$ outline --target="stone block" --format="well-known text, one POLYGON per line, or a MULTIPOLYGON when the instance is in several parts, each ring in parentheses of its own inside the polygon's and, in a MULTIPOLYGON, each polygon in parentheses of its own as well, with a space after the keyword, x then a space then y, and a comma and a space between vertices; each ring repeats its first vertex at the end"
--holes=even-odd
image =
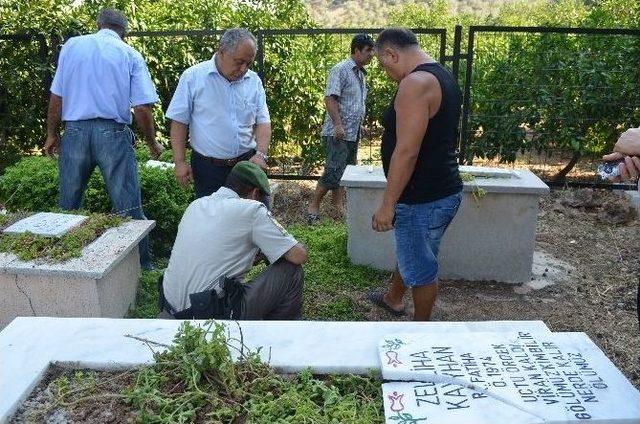
MULTIPOLYGON (((474 181, 464 183, 463 198, 459 211, 447 231, 442 241, 439 258, 440 266, 440 277, 445 279, 492 280, 513 283, 530 281, 533 256, 539 197, 548 193, 548 187, 530 171, 518 170, 504 170, 489 168, 478 170, 474 167, 461 167, 461 171, 484 175, 474 181), (477 187, 487 192, 483 198, 475 198, 474 191, 477 187)), ((371 229, 371 218, 381 202, 386 182, 381 168, 375 168, 370 173, 365 166, 348 166, 341 183, 347 189, 347 220, 348 232, 347 251, 352 262, 384 270, 393 270, 396 265, 394 231, 378 234, 371 229)))
POLYGON ((88 218, 87 216, 61 213, 39 212, 21 220, 4 229, 3 232, 10 233, 23 233, 28 232, 39 235, 51 237, 60 237, 75 227, 81 224, 88 218))
POLYGON ((119 227, 109 229, 95 241, 84 248, 81 257, 60 263, 48 263, 40 261, 20 261, 14 254, 0 253, 0 329, 9 324, 15 317, 30 316, 86 317, 123 317, 134 303, 140 271, 138 243, 155 225, 155 221, 128 221, 119 227))

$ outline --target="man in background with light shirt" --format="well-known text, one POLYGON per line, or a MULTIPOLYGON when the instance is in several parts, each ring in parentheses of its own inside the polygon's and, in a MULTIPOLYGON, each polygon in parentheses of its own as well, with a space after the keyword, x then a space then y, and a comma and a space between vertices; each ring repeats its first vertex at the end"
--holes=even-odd
POLYGON ((373 56, 374 41, 368 34, 356 34, 351 41, 351 57, 338 63, 331 69, 327 79, 327 85, 324 98, 327 112, 321 134, 323 143, 325 147, 325 165, 323 174, 319 180, 308 208, 308 224, 315 224, 319 219, 320 204, 327 192, 331 189, 333 198, 333 212, 338 218, 342 213, 342 205, 344 194, 344 188, 340 186, 340 181, 348 164, 356 165, 357 161, 357 153, 361 127, 365 114, 365 107, 367 92, 365 66, 369 64, 373 56))
POLYGON ((212 59, 192 66, 183 73, 166 113, 167 118, 171 119, 171 141, 176 178, 184 186, 193 180, 197 198, 209 195, 218 190, 224 183, 233 166, 240 161, 247 160, 266 170, 271 132, 270 119, 263 85, 257 74, 249 69, 256 55, 257 49, 256 38, 245 28, 228 29, 222 36, 218 50, 212 59), (187 137, 192 147, 190 164, 186 163, 185 148, 187 137))
MULTIPOLYGON (((98 33, 70 38, 63 46, 58 61, 58 65, 52 85, 47 120, 47 138, 44 149, 46 154, 52 156, 59 151, 60 194, 59 204, 62 210, 80 209, 88 181, 96 165, 102 173, 111 202, 114 213, 130 216, 136 219, 146 219, 141 206, 141 195, 133 146, 134 138, 130 127, 132 106, 136 121, 154 158, 159 156, 163 148, 156 140, 151 105, 159 100, 146 65, 140 53, 122 41, 129 24, 122 12, 112 9, 103 9, 97 19, 98 33), (61 120, 65 122, 64 136, 59 141, 59 128, 61 120)), ((152 269, 147 237, 140 242, 140 261, 144 269, 152 269)))

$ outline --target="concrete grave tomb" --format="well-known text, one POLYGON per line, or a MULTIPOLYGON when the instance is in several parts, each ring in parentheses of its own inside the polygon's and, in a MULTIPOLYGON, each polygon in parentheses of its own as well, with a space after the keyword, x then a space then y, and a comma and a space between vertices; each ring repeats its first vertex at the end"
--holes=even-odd
MULTIPOLYGON (((51 363, 78 369, 117 370, 136 368, 153 362, 153 353, 148 344, 170 344, 183 321, 175 320, 83 318, 54 318, 22 317, 16 319, 0 333, 0 350, 2 357, 0 364, 0 423, 6 422, 39 382, 51 363)), ((260 356, 279 372, 292 373, 310 369, 317 374, 341 373, 368 374, 373 370, 379 370, 378 341, 387 334, 406 331, 427 334, 437 338, 450 331, 458 333, 520 330, 539 333, 549 333, 549 329, 540 321, 431 322, 331 322, 309 321, 219 321, 226 325, 232 339, 242 339, 245 346, 253 350, 261 347, 260 356)), ((236 358, 239 350, 231 349, 231 354, 236 358)), ((196 323, 204 326, 203 320, 196 323)))
MULTIPOLYGON (((148 234, 155 225, 155 221, 130 220, 117 227, 109 229, 94 241, 83 248, 81 256, 64 262, 52 263, 39 260, 22 261, 14 253, 0 252, 0 330, 18 316, 105 317, 123 317, 134 303, 140 270, 138 244, 143 237, 148 234)), ((54 214, 36 214, 12 225, 9 229, 13 232, 18 230, 58 237, 87 218, 76 215, 54 214)))
MULTIPOLYGON (((464 183, 463 200, 458 212, 444 236, 439 254, 440 277, 449 279, 490 280, 513 283, 522 283, 530 280, 533 261, 534 244, 539 198, 549 192, 548 186, 528 170, 508 170, 496 168, 473 167, 461 166, 459 171, 475 175, 475 180, 464 183), (473 194, 481 189, 485 195, 480 198, 473 194)), ((371 229, 371 219, 381 202, 386 183, 382 168, 349 165, 346 170, 341 181, 347 192, 348 255, 354 263, 371 266, 378 269, 391 270, 396 267, 394 232, 376 233, 371 229)))

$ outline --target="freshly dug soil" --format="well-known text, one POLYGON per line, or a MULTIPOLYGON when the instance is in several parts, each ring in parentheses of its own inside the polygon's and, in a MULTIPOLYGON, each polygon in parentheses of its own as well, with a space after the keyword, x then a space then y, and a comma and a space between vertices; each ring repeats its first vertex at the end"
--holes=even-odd
MULTIPOLYGON (((550 195, 541 200, 536 235, 536 252, 545 253, 546 262, 538 263, 536 279, 550 285, 534 291, 527 285, 516 285, 482 281, 442 281, 433 319, 441 321, 519 320, 542 320, 554 332, 585 332, 605 353, 636 387, 640 388, 640 331, 636 308, 636 295, 640 278, 640 222, 629 201, 619 194, 603 190, 582 189, 578 190, 553 190, 550 195)), ((306 219, 306 204, 312 193, 313 183, 299 183, 285 182, 280 185, 274 203, 274 214, 283 224, 304 223, 306 219)), ((364 292, 349 293, 355 306, 367 321, 408 319, 395 317, 368 302, 364 292)), ((327 217, 332 213, 330 200, 326 198, 320 211, 327 217)), ((405 309, 412 310, 411 299, 406 299, 405 309)))

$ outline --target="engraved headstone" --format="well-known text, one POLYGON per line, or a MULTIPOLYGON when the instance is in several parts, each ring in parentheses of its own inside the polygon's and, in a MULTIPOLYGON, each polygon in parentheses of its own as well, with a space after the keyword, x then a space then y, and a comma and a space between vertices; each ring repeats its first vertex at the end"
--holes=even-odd
POLYGON ((88 218, 87 216, 68 214, 43 212, 39 212, 15 223, 4 230, 5 233, 21 233, 28 232, 44 236, 57 237, 61 237, 69 231, 82 223, 88 218))
POLYGON ((393 382, 382 385, 386 423, 481 424, 494 424, 575 423, 583 421, 602 423, 640 423, 640 394, 584 333, 554 333, 550 334, 519 332, 504 333, 445 334, 441 335, 395 334, 383 339, 379 345, 383 379, 393 382))

